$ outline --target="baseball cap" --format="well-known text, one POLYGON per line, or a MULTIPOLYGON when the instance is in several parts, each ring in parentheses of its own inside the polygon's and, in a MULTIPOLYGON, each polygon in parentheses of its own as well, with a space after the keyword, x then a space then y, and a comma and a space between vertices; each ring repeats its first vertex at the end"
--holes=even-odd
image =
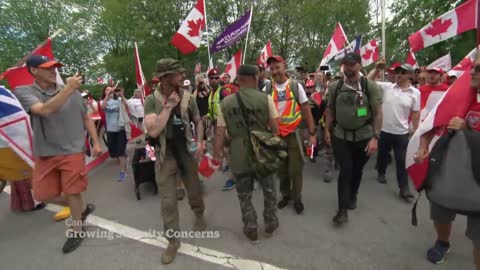
POLYGON ((269 65, 273 62, 278 62, 286 64, 285 60, 280 56, 279 55, 275 55, 270 57, 267 59, 267 64, 269 65))
POLYGON ((342 61, 343 64, 348 63, 361 63, 361 56, 359 54, 352 52, 347 54, 342 61))
POLYGON ((219 70, 216 68, 212 68, 214 69, 209 70, 207 76, 210 77, 219 76, 219 70))
POLYGON ((409 64, 405 64, 407 63, 403 64, 395 68, 394 70, 401 69, 405 70, 409 72, 414 72, 415 69, 409 64))
POLYGON ((433 71, 437 72, 441 74, 445 73, 444 72, 443 69, 434 67, 430 67, 429 69, 428 66, 426 70, 429 71, 427 72, 433 71))
POLYGON ((57 67, 61 67, 64 65, 45 56, 39 55, 32 55, 27 58, 26 62, 26 66, 28 67, 45 68, 57 67))

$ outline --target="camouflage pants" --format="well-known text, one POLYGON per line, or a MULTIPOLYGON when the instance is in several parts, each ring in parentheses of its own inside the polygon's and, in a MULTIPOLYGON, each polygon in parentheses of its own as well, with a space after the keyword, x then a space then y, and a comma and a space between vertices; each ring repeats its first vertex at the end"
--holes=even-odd
POLYGON ((236 175, 235 177, 237 185, 236 188, 240 204, 242 216, 242 220, 245 228, 252 229, 257 228, 257 215, 252 203, 252 193, 254 189, 254 180, 257 179, 263 190, 264 202, 264 209, 263 216, 265 225, 278 222, 276 214, 276 195, 273 177, 272 175, 261 179, 253 177, 255 175, 236 175))
POLYGON ((176 160, 171 153, 167 151, 165 160, 161 164, 159 161, 160 159, 157 150, 157 160, 155 164, 155 172, 161 204, 161 212, 165 231, 171 229, 178 231, 179 229, 179 217, 176 191, 177 184, 176 177, 177 173, 181 176, 184 185, 187 191, 188 199, 191 209, 197 214, 202 214, 204 211, 204 203, 202 195, 200 182, 198 174, 198 166, 196 161, 186 152, 180 155, 180 160, 176 160), (182 166, 183 170, 180 170, 179 164, 182 166))

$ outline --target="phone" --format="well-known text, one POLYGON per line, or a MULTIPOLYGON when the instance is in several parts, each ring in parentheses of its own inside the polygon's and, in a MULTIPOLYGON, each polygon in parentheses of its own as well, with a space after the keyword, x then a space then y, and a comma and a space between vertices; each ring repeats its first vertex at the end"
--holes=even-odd
POLYGON ((330 70, 330 66, 328 65, 321 65, 320 68, 321 71, 326 71, 330 70))

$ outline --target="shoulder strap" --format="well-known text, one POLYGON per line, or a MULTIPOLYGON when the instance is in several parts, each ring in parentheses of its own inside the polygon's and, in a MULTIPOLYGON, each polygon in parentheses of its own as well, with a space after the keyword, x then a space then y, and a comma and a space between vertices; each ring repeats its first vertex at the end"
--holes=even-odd
POLYGON ((334 121, 334 125, 336 121, 335 119, 336 115, 336 104, 339 92, 340 92, 344 82, 343 79, 340 79, 337 84, 336 89, 335 87, 334 93, 329 93, 332 94, 333 94, 333 115, 330 117, 333 117, 334 121))
POLYGON ((291 79, 290 82, 290 86, 292 91, 294 95, 295 100, 300 106, 299 95, 299 86, 298 88, 299 83, 298 81, 291 79))
POLYGON ((368 88, 368 79, 364 77, 361 77, 360 81, 361 85, 361 90, 367 97, 368 99, 368 93, 369 95, 368 88))
POLYGON ((243 116, 246 126, 249 132, 251 129, 248 120, 247 116, 246 109, 245 105, 241 97, 239 92, 235 94, 236 98, 243 116))

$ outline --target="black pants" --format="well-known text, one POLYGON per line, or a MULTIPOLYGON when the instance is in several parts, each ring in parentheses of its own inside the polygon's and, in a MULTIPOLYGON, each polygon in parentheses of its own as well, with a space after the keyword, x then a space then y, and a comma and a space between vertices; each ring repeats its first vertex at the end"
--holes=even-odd
POLYGON ((398 135, 387 133, 382 131, 380 136, 379 145, 379 150, 377 158, 377 170, 380 175, 385 175, 388 164, 388 155, 393 146, 396 165, 396 175, 399 188, 403 188, 408 187, 408 176, 405 163, 406 161, 406 153, 409 140, 409 134, 402 135, 398 135))
POLYGON ((338 180, 338 199, 339 209, 347 209, 352 199, 356 198, 360 185, 363 173, 363 169, 369 158, 365 150, 370 139, 354 142, 348 141, 335 137, 333 141, 333 147, 335 159, 340 168, 338 180))

